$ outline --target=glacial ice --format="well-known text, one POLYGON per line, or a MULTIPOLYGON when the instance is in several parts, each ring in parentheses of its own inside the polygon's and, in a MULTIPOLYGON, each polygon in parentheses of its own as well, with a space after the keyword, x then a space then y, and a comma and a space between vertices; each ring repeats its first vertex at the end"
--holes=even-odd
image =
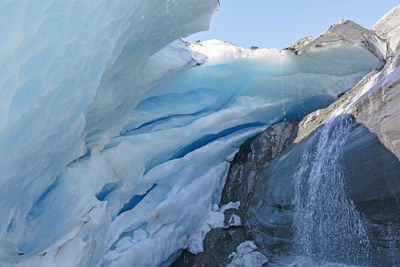
POLYGON ((214 207, 218 203, 231 159, 240 144, 272 123, 283 120, 295 120, 334 101, 338 94, 352 87, 370 70, 381 66, 382 62, 365 49, 350 45, 323 47, 298 55, 291 52, 272 49, 245 49, 229 43, 213 40, 189 45, 175 39, 206 28, 211 15, 217 5, 217 0, 121 1, 77 1, 59 2, 48 0, 32 3, 17 0, 0 2, 0 26, 0 41, 2 45, 0 56, 0 204, 0 265, 43 266, 132 266, 158 266, 184 247, 198 253, 209 222, 216 222, 212 216, 219 216, 214 207))

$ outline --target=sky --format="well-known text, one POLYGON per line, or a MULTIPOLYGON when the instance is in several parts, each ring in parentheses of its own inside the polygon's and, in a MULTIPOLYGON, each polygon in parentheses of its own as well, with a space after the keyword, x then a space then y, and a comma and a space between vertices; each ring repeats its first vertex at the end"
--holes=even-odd
POLYGON ((388 0, 305 0, 301 1, 295 0, 220 0, 220 8, 214 16, 212 20, 208 31, 195 34, 184 39, 187 41, 192 42, 199 40, 217 39, 234 43, 246 47, 255 46, 269 48, 276 48, 281 49, 293 43, 299 39, 307 35, 319 36, 331 25, 343 18, 352 20, 364 27, 369 28, 393 7, 400 4, 400 1, 388 0))

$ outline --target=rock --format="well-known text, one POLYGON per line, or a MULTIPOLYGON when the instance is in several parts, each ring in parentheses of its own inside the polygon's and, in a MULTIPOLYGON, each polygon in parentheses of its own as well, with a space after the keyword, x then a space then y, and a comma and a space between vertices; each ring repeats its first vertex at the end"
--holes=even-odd
POLYGON ((400 38, 400 6, 396 6, 382 18, 371 28, 381 39, 386 41, 388 45, 387 50, 386 58, 392 58, 400 55, 400 42, 399 44, 400 38))
MULTIPOLYGON (((382 144, 377 136, 361 123, 357 123, 353 116, 354 125, 351 129, 350 136, 344 147, 343 156, 345 181, 347 185, 347 194, 354 202, 357 209, 363 216, 370 241, 372 259, 380 257, 375 264, 381 264, 385 262, 390 262, 392 253, 399 253, 399 249, 393 240, 399 237, 400 221, 398 217, 400 213, 400 207, 398 199, 400 198, 400 163, 396 156, 382 144), (388 248, 392 242, 395 248, 388 248)), ((254 185, 255 190, 248 204, 248 208, 245 216, 245 227, 250 236, 258 246, 266 249, 271 253, 281 254, 291 252, 293 245, 293 228, 292 224, 294 191, 293 178, 300 167, 300 163, 307 148, 316 145, 324 125, 321 125, 310 134, 299 142, 291 144, 281 156, 271 161, 254 185)))
POLYGON ((293 44, 283 49, 283 50, 287 50, 296 51, 297 49, 297 48, 305 46, 315 39, 313 36, 309 35, 302 38, 293 44))
POLYGON ((385 82, 377 84, 377 85, 369 90, 368 94, 359 99, 351 112, 355 116, 356 120, 364 125, 372 132, 377 135, 381 143, 400 159, 400 96, 400 69, 398 66, 393 72, 385 76, 384 75, 385 82))
POLYGON ((234 252, 239 245, 246 240, 246 233, 242 227, 232 227, 228 229, 224 229, 220 228, 211 230, 206 236, 203 242, 204 252, 195 255, 190 253, 188 250, 184 250, 180 258, 171 265, 172 267, 189 266, 203 267, 214 266, 225 266, 231 262, 230 256, 232 252, 234 252))
POLYGON ((343 113, 351 114, 356 118, 357 122, 361 123, 377 136, 381 143, 385 145, 397 158, 400 158, 400 130, 398 126, 400 123, 400 105, 396 104, 400 102, 400 69, 397 65, 400 63, 400 58, 386 65, 380 72, 375 70, 366 76, 352 89, 344 94, 335 102, 325 109, 318 110, 306 116, 299 124, 299 130, 295 142, 299 142, 320 126, 328 121, 334 114, 343 113))
POLYGON ((263 132, 255 137, 246 141, 240 148, 239 152, 235 156, 230 165, 230 168, 225 186, 221 198, 221 205, 231 202, 240 201, 241 204, 239 210, 245 209, 249 195, 252 193, 254 184, 259 177, 260 173, 265 169, 269 162, 280 155, 293 140, 296 132, 297 122, 282 122, 271 126, 263 132))
POLYGON ((355 23, 349 20, 342 20, 337 23, 329 27, 329 29, 317 38, 313 38, 312 36, 307 36, 286 48, 284 49, 295 51, 295 53, 303 53, 311 50, 334 45, 360 45, 370 52, 383 62, 385 60, 387 47, 385 41, 380 38, 374 31, 366 29, 355 23))
POLYGON ((397 65, 400 60, 400 58, 388 64, 381 72, 373 71, 365 77, 352 89, 344 94, 335 102, 325 109, 315 111, 304 118, 299 125, 299 130, 295 142, 299 142, 320 126, 328 121, 334 114, 343 113, 352 114, 358 122, 362 124, 375 134, 384 146, 399 159, 400 157, 400 129, 398 125, 400 125, 400 105, 396 104, 400 102, 400 69, 397 65))
MULTIPOLYGON (((234 209, 225 210, 225 219, 228 221, 232 214, 238 214, 242 222, 246 219, 245 214, 248 199, 250 199, 253 192, 255 182, 270 161, 278 157, 288 146, 294 139, 296 135, 297 122, 281 122, 268 127, 264 132, 246 141, 240 148, 231 163, 225 186, 222 194, 220 206, 232 202, 240 201, 240 205, 238 210, 234 209)), ((176 267, 181 266, 225 266, 232 261, 229 257, 242 242, 253 239, 248 234, 245 228, 236 226, 225 229, 213 229, 207 234, 203 244, 204 252, 194 255, 185 250, 180 257, 172 266, 176 267)))
POLYGON ((260 190, 264 192, 264 187, 259 187, 264 181, 263 171, 274 159, 280 156, 294 139, 297 131, 297 122, 283 122, 271 126, 265 131, 252 140, 249 140, 242 145, 231 164, 226 183, 222 195, 221 203, 233 201, 242 201, 239 210, 244 225, 250 236, 260 247, 265 248, 266 240, 260 240, 260 234, 269 233, 278 229, 259 229, 256 225, 265 220, 273 220, 288 221, 284 216, 280 216, 286 204, 275 203, 267 207, 268 211, 256 212, 257 213, 248 212, 248 202, 258 198, 260 190), (266 216, 255 222, 254 218, 265 215, 266 216))
POLYGON ((380 71, 374 70, 367 75, 353 88, 341 96, 339 100, 335 102, 325 109, 315 111, 307 116, 300 122, 299 129, 295 142, 298 142, 308 135, 319 126, 325 123, 334 114, 346 112, 353 115, 357 121, 363 124, 372 132, 377 135, 380 141, 395 155, 400 159, 400 130, 398 126, 400 123, 400 105, 396 104, 400 102, 400 68, 400 57, 393 57, 398 55, 400 36, 400 5, 394 8, 373 26, 372 29, 379 37, 387 43, 387 52, 385 58, 386 64, 380 71))

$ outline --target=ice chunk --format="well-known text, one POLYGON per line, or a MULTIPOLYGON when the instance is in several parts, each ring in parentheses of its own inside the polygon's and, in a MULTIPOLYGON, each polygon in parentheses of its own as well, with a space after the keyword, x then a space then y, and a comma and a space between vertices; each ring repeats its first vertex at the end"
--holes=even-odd
POLYGON ((240 204, 239 201, 235 203, 231 202, 223 206, 219 209, 217 204, 214 204, 211 211, 208 211, 207 218, 199 230, 195 233, 191 235, 191 239, 188 245, 190 252, 196 254, 203 251, 203 241, 207 233, 213 229, 218 228, 227 228, 231 226, 241 226, 241 221, 240 217, 234 214, 230 217, 227 225, 224 224, 225 218, 225 213, 224 215, 225 210, 230 209, 238 209, 240 204))
POLYGON ((268 262, 268 258, 260 252, 256 251, 257 247, 254 243, 253 241, 246 241, 242 243, 237 247, 237 252, 234 252, 231 254, 232 260, 230 264, 228 264, 228 267, 259 267, 263 265, 264 263, 268 262))

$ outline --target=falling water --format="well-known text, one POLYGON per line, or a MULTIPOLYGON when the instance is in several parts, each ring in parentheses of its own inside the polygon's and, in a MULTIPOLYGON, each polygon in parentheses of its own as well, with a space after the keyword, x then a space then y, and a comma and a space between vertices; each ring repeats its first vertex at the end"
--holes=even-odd
POLYGON ((316 260, 367 265, 369 256, 369 242, 363 221, 352 200, 347 196, 344 176, 342 152, 354 122, 350 116, 344 115, 332 120, 324 126, 317 142, 309 145, 300 163, 300 168, 294 176, 295 195, 293 204, 295 209, 293 221, 295 233, 295 254, 300 255, 306 255, 316 260))
POLYGON ((283 87, 283 75, 282 58, 282 50, 279 54, 279 58, 280 74, 280 84, 281 102, 281 107, 283 114, 283 120, 285 121, 287 120, 286 116, 287 114, 285 102, 286 102, 285 99, 283 87))

